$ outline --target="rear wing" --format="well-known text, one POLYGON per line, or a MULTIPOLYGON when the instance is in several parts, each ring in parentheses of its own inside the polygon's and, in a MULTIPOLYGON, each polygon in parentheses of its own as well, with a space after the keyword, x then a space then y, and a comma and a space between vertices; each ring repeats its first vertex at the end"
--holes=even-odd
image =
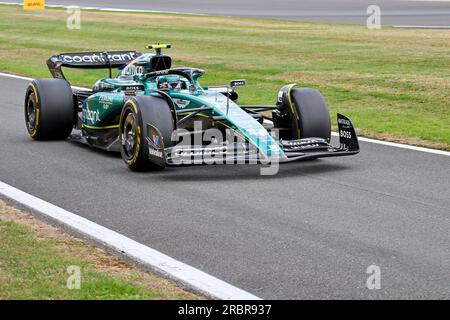
POLYGON ((69 53, 65 53, 54 55, 47 60, 47 65, 51 74, 54 78, 65 79, 64 75, 61 68, 63 67, 85 69, 109 69, 111 78, 111 68, 119 68, 123 67, 133 60, 140 56, 142 53, 135 51, 111 51, 109 52, 91 52, 69 53))

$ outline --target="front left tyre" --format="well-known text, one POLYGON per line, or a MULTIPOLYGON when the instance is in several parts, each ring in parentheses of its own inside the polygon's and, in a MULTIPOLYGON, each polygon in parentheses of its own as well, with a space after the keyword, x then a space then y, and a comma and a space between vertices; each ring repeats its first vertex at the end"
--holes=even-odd
POLYGON ((171 138, 175 127, 174 120, 170 106, 164 98, 157 96, 139 96, 128 99, 123 108, 120 119, 120 130, 119 134, 121 145, 120 147, 122 158, 131 171, 154 171, 164 169, 166 165, 165 158, 165 149, 173 145, 171 138))
POLYGON ((25 102, 24 106, 26 127, 31 137, 36 140, 64 140, 69 136, 73 128, 75 120, 75 109, 73 95, 71 87, 68 82, 62 79, 37 79, 32 81, 26 89, 25 102))

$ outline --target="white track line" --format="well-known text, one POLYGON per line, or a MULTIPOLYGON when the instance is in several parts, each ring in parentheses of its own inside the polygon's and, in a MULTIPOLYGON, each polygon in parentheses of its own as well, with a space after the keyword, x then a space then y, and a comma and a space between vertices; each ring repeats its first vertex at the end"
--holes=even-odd
POLYGON ((259 300, 261 299, 243 290, 229 284, 195 268, 174 259, 158 251, 144 245, 84 218, 24 192, 0 181, 0 194, 36 211, 46 217, 75 231, 84 235, 118 253, 126 256, 137 262, 150 267, 158 272, 195 290, 212 298, 226 300, 259 300))
MULTIPOLYGON (((203 16, 207 16, 210 14, 202 13, 182 12, 172 11, 154 10, 142 9, 120 8, 96 7, 90 7, 71 5, 56 5, 46 4, 45 7, 52 8, 61 8, 66 9, 70 7, 76 6, 83 10, 91 10, 113 12, 119 12, 142 13, 156 13, 175 14, 186 15, 203 16)), ((416 29, 450 29, 450 26, 424 26, 392 25, 391 27, 395 28, 416 29)), ((431 2, 450 2, 450 0, 404 0, 402 1, 431 2)), ((19 2, 0 2, 0 5, 10 5, 23 6, 23 3, 19 2)), ((335 12, 331 13, 335 15, 335 12)), ((317 13, 313 14, 317 16, 317 13)), ((229 17, 234 17, 232 16, 226 16, 229 17)))
MULTIPOLYGON (((204 16, 209 14, 196 13, 184 12, 170 11, 154 10, 140 9, 122 8, 118 8, 96 7, 89 7, 74 5, 56 5, 46 4, 45 7, 52 8, 62 8, 66 9, 70 7, 76 6, 83 10, 109 11, 112 12, 120 12, 143 13, 161 13, 172 14, 193 15, 204 16)), ((14 5, 23 6, 23 3, 19 2, 0 2, 0 5, 14 5)))
MULTIPOLYGON (((0 76, 6 77, 23 80, 30 81, 34 80, 34 78, 22 76, 11 74, 0 72, 0 76)), ((76 86, 72 86, 73 89, 82 90, 88 90, 88 88, 80 87, 76 86)))
POLYGON ((402 0, 400 1, 411 2, 450 2, 450 0, 402 0))
POLYGON ((393 28, 413 29, 444 29, 442 30, 450 29, 450 26, 434 26, 408 25, 392 25, 393 28))
POLYGON ((16 75, 5 73, 0 72, 0 76, 13 78, 18 79, 29 81, 33 80, 33 78, 27 77, 16 75))
MULTIPOLYGON (((409 145, 391 142, 373 139, 361 137, 358 137, 359 141, 362 141, 377 144, 394 147, 417 151, 424 152, 441 155, 450 156, 450 152, 434 149, 428 148, 409 145)), ((0 76, 8 77, 30 81, 34 79, 32 78, 15 75, 0 72, 0 76)), ((82 90, 87 90, 87 88, 72 86, 72 88, 82 90)), ((332 132, 332 136, 338 136, 338 133, 332 132)))
MULTIPOLYGON (((450 152, 446 151, 416 146, 397 143, 392 142, 373 139, 362 137, 358 137, 359 142, 360 141, 377 144, 393 147, 401 148, 416 151, 430 153, 439 155, 450 156, 450 152)), ((338 136, 340 135, 336 132, 332 132, 333 137, 334 136, 338 136)))

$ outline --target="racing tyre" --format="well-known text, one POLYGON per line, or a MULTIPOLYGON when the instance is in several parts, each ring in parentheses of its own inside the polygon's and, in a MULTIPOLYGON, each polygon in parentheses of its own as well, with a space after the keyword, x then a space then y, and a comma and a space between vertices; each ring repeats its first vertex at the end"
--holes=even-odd
POLYGON ((317 90, 306 88, 295 89, 295 88, 291 90, 292 101, 299 115, 298 124, 300 131, 300 137, 305 138, 316 137, 325 139, 329 141, 331 134, 331 123, 328 108, 321 94, 317 90))
POLYGON ((129 99, 125 104, 121 114, 120 123, 121 154, 124 161, 129 168, 134 171, 153 171, 165 168, 165 148, 172 146, 171 136, 175 128, 173 116, 170 106, 164 98, 157 96, 140 96, 129 99))
POLYGON ((280 123, 280 127, 291 127, 291 132, 288 139, 323 138, 330 142, 331 132, 331 122, 328 109, 323 97, 317 90, 306 88, 292 88, 292 84, 282 88, 279 94, 278 110, 276 112, 275 117, 280 123))
POLYGON ((38 79, 31 82, 27 88, 25 98, 25 118, 27 129, 31 137, 36 140, 64 140, 69 136, 74 126, 76 113, 74 105, 73 93, 71 87, 67 81, 60 79, 38 79))

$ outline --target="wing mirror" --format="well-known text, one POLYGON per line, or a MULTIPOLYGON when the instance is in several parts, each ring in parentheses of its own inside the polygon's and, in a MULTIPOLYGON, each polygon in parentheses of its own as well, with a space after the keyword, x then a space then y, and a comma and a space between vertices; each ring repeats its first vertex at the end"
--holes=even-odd
MULTIPOLYGON (((242 79, 238 80, 234 80, 230 81, 230 84, 231 92, 234 93, 234 89, 238 87, 242 87, 246 85, 246 80, 242 79)), ((226 113, 228 116, 229 107, 230 93, 227 87, 227 106, 226 113)))

